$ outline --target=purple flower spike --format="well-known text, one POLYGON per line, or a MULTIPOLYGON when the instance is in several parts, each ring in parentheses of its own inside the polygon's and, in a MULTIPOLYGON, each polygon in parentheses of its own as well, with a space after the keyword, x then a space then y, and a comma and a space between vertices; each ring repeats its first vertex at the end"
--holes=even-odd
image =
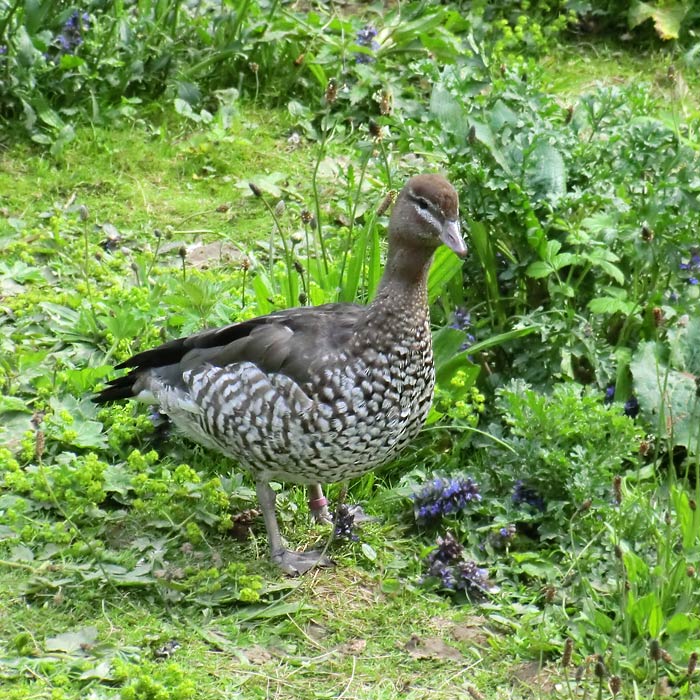
POLYGON ((436 477, 418 492, 412 495, 416 520, 421 523, 428 523, 436 521, 445 515, 457 513, 464 509, 468 503, 481 500, 478 485, 469 478, 455 478, 449 479, 440 477, 436 477))

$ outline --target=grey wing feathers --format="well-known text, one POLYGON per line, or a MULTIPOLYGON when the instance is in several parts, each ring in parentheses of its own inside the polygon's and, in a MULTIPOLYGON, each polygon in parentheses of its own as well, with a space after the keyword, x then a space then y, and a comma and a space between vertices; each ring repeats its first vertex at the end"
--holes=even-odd
POLYGON ((131 368, 132 372, 111 382, 93 400, 99 403, 128 398, 139 392, 134 385, 146 371, 155 370, 168 382, 175 382, 186 371, 202 365, 224 366, 238 362, 250 361, 264 371, 283 373, 299 383, 307 382, 314 358, 334 353, 347 343, 357 323, 363 318, 366 307, 353 304, 329 304, 322 306, 284 310, 261 317, 177 339, 138 354, 121 363, 117 368, 131 368))

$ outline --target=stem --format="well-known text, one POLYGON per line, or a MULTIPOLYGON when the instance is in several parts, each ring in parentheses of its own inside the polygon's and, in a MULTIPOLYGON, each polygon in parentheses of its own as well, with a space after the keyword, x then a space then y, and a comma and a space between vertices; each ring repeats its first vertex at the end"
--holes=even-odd
POLYGON ((321 219, 320 200, 318 192, 318 184, 317 180, 318 172, 326 146, 328 140, 333 131, 334 127, 329 131, 324 133, 323 139, 320 146, 312 177, 312 188, 314 199, 314 206, 316 222, 316 230, 321 249, 324 275, 323 274, 322 285, 325 290, 326 284, 326 278, 329 271, 328 262, 324 239, 322 234, 321 219))
MULTIPOLYGON (((357 187, 357 193, 353 202, 351 213, 350 222, 347 235, 345 248, 343 254, 338 282, 339 290, 342 286, 346 265, 349 254, 352 249, 352 237, 354 230, 354 225, 357 209, 364 180, 370 157, 370 150, 367 150, 363 159, 359 181, 357 187)), ((363 253, 366 253, 366 244, 363 253)))

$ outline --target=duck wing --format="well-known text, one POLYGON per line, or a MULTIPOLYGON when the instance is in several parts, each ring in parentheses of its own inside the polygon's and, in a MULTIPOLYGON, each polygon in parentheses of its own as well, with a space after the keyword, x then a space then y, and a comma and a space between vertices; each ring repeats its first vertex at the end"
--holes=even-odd
POLYGON ((222 367, 240 362, 251 362, 264 372, 284 374, 299 384, 309 381, 312 369, 318 359, 327 356, 329 361, 347 344, 366 312, 366 307, 354 304, 338 303, 312 307, 303 307, 279 311, 256 318, 169 341, 157 347, 137 354, 117 365, 116 369, 132 369, 129 373, 112 381, 92 399, 97 403, 105 403, 137 396, 141 388, 139 380, 150 374, 157 374, 161 380, 174 386, 183 386, 182 373, 204 365, 222 367))

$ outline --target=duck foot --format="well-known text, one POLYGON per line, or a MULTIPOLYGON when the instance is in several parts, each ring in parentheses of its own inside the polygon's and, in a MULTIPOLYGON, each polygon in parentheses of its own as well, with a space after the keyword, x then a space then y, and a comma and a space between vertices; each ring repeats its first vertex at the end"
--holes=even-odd
POLYGON ((333 566, 334 562, 329 558, 320 550, 315 550, 300 552, 283 549, 272 553, 271 557, 272 561, 280 567, 285 574, 292 577, 301 575, 314 568, 319 567, 326 567, 333 566))

